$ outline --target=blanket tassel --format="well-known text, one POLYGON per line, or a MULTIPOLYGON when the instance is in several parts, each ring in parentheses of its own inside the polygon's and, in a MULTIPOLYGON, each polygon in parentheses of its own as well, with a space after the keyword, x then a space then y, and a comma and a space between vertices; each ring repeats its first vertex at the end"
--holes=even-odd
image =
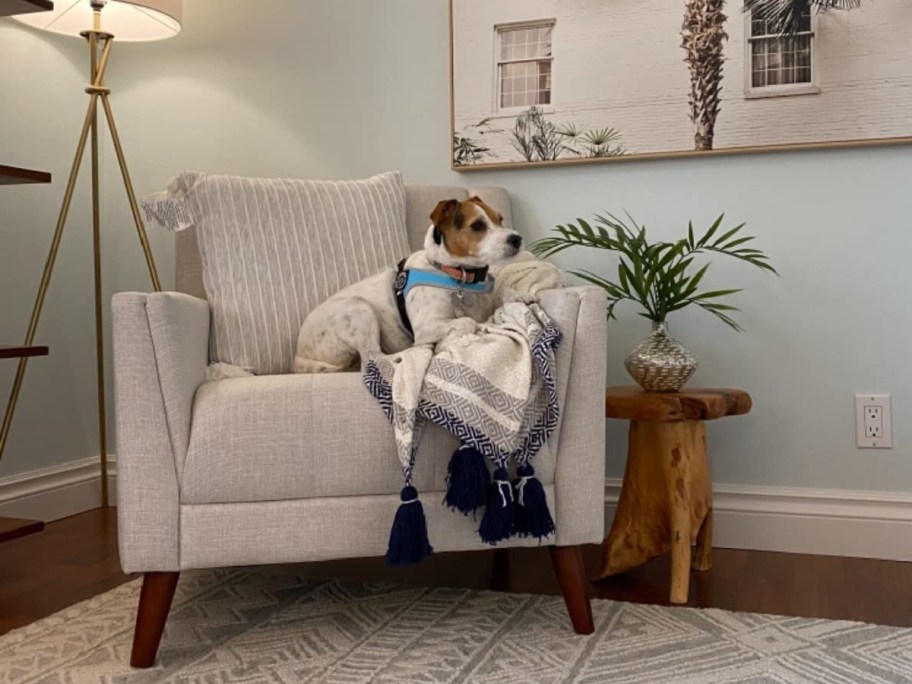
POLYGON ((514 518, 517 533, 521 536, 538 538, 540 540, 553 534, 555 530, 555 525, 549 510, 543 487, 540 481, 536 478, 534 469, 531 465, 525 464, 517 468, 518 479, 515 484, 517 493, 514 518))
POLYGON ((486 490, 490 481, 490 477, 483 454, 477 448, 464 444, 454 451, 448 465, 447 490, 444 502, 448 507, 467 515, 484 506, 486 501, 486 490))
POLYGON ((391 530, 386 558, 388 564, 393 566, 417 563, 429 556, 433 550, 428 540, 426 520, 422 505, 418 498, 417 490, 412 485, 407 485, 401 490, 400 497, 402 502, 397 510, 391 530))
POLYGON ((515 534, 514 519, 513 492, 507 471, 502 467, 498 467, 494 473, 494 481, 487 487, 485 512, 479 527, 479 533, 482 540, 487 543, 492 544, 511 538, 515 534))

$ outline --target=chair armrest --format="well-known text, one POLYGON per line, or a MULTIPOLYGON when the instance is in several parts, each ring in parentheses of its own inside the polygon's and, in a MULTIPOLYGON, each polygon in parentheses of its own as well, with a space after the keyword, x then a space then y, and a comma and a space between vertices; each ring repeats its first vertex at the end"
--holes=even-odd
POLYGON ((551 443, 556 450, 555 493, 557 529, 556 544, 562 546, 601 542, 604 535, 605 511, 604 487, 606 466, 604 399, 607 365, 606 294, 597 287, 586 286, 543 291, 538 295, 541 306, 559 326, 565 337, 557 355, 558 382, 562 406, 561 421, 551 443))
POLYGON ((182 294, 169 293, 123 293, 115 295, 112 301, 114 387, 115 391, 119 534, 121 563, 126 572, 178 570, 179 479, 189 440, 193 396, 204 380, 208 360, 209 308, 206 301, 182 294))

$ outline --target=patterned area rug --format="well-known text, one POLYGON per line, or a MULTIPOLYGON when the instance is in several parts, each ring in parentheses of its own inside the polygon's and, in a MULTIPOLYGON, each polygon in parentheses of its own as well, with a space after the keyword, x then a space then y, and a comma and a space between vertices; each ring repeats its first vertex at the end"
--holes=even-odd
POLYGON ((315 580, 294 575, 290 569, 260 568, 189 572, 182 576, 156 669, 132 672, 127 665, 139 584, 138 580, 0 638, 0 683, 207 682, 356 684, 361 682, 620 683, 780 683, 862 684, 912 682, 912 630, 855 623, 595 601, 596 632, 588 638, 573 635, 561 598, 554 597, 315 580))

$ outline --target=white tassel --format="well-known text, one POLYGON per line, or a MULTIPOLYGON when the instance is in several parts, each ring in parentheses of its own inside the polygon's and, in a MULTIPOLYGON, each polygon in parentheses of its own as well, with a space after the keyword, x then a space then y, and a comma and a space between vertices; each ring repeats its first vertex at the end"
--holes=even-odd
POLYGON ((520 478, 519 482, 517 485, 518 497, 518 501, 521 506, 524 506, 524 491, 526 483, 534 476, 525 476, 520 478))
POLYGON ((498 491, 502 500, 502 507, 505 508, 508 506, 508 495, 510 503, 513 500, 512 491, 509 481, 503 480, 497 480, 498 491), (506 489, 507 494, 504 493, 504 489, 506 489))

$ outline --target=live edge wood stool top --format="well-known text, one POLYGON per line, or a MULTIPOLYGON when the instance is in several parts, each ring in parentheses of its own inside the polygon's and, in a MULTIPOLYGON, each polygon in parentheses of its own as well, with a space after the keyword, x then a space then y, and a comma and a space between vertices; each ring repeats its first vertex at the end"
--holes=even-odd
POLYGON ((653 422, 675 422, 689 420, 711 420, 727 416, 747 414, 752 406, 751 396, 746 392, 736 389, 724 389, 706 388, 686 389, 676 393, 664 393, 646 392, 635 386, 616 386, 606 388, 606 417, 633 420, 641 420, 653 422))
POLYGON ((636 386, 606 388, 606 417, 630 420, 627 461, 622 488, 611 530, 602 547, 602 564, 598 579, 624 572, 670 550, 672 558, 670 603, 687 603, 690 569, 707 570, 711 567, 712 530, 712 489, 706 453, 705 421, 748 413, 752 405, 750 394, 738 389, 693 388, 674 393, 647 393, 636 386), (696 541, 696 552, 690 548, 696 541))

